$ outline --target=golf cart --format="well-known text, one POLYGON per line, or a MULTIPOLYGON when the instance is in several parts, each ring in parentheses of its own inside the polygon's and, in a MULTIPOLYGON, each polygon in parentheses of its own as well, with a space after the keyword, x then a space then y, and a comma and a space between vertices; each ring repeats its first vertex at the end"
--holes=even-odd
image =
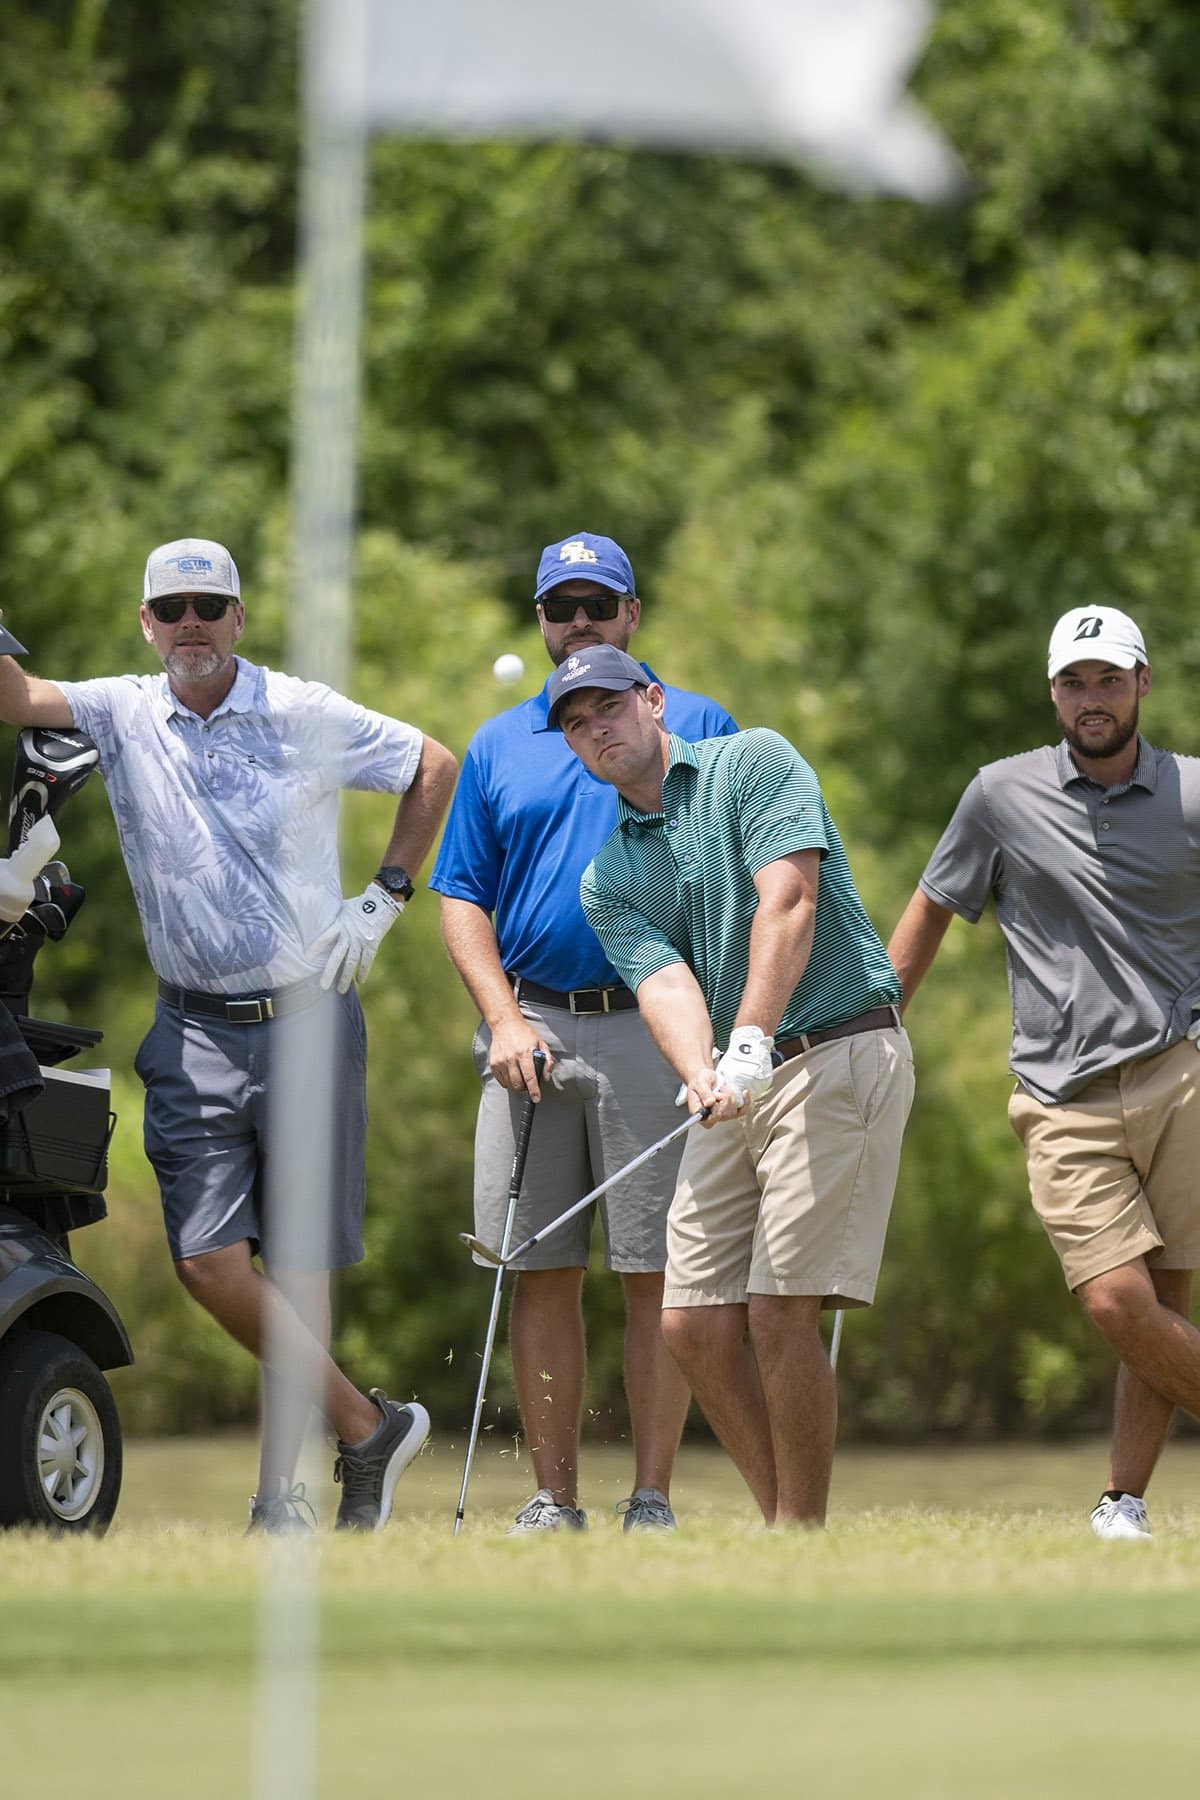
MULTIPOLYGON (((108 1070, 67 1070, 60 1065, 102 1041, 99 1029, 51 1023, 28 1015, 33 962, 45 941, 62 937, 85 897, 62 863, 50 862, 36 878, 34 902, 17 924, 0 928, 0 1049, 0 1247, 0 1527, 35 1524, 61 1532, 105 1531, 116 1510, 122 1475, 121 1430, 114 1399, 103 1371, 134 1362, 130 1341, 110 1300, 71 1260, 69 1233, 106 1217, 107 1152, 113 1128, 108 1070)), ((96 748, 82 732, 30 728, 18 734, 8 841, 10 856, 41 816, 53 816, 97 764, 96 748)))

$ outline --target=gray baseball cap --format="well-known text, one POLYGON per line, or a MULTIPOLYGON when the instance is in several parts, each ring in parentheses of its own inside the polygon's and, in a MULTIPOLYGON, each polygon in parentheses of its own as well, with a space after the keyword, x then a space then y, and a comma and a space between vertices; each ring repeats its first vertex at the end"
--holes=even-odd
POLYGON ((558 714, 562 704, 575 691, 592 688, 622 691, 636 686, 649 687, 652 679, 640 663, 614 645, 601 644, 584 648, 568 657, 556 670, 550 681, 548 691, 548 724, 551 729, 559 729, 558 714))
POLYGON ((240 579, 236 565, 229 551, 218 542, 197 538, 186 538, 161 545, 152 551, 145 564, 143 601, 174 595, 210 592, 240 600, 240 579))

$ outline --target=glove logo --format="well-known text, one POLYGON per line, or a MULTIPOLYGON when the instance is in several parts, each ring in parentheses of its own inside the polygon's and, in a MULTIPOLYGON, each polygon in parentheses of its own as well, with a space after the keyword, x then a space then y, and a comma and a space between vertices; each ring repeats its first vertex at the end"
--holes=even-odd
POLYGON ((374 900, 370 899, 365 899, 362 904, 362 911, 366 914, 372 914, 376 909, 376 904, 374 900))

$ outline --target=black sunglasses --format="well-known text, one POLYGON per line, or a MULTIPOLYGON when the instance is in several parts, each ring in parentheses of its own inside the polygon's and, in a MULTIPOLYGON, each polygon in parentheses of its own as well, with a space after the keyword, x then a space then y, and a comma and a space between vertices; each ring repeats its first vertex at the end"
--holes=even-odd
POLYGON ((222 595, 192 595, 177 597, 166 597, 150 600, 147 604, 149 610, 158 623, 173 625, 181 621, 190 603, 197 618, 204 622, 214 622, 223 618, 229 606, 236 603, 231 597, 222 595))
POLYGON ((626 592, 609 592, 602 595, 591 595, 578 597, 547 595, 541 602, 544 617, 548 622, 556 624, 568 623, 573 620, 578 609, 582 608, 589 620, 612 620, 617 616, 620 602, 634 597, 626 592))

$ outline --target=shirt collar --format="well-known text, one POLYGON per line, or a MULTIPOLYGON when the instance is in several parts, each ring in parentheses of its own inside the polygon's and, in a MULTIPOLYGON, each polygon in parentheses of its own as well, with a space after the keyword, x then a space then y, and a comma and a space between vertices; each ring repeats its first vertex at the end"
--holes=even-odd
MULTIPOLYGON (((526 703, 528 711, 529 727, 532 733, 546 732, 551 729, 548 724, 549 703, 548 690, 555 671, 552 670, 541 691, 526 703)), ((647 663, 639 664, 650 680, 657 685, 664 685, 647 663)))
MULTIPOLYGON (((694 770, 699 770, 699 760, 691 743, 673 734, 669 734, 669 754, 668 765, 664 775, 664 800, 667 784, 678 767, 689 767, 694 770)), ((623 828, 629 825, 653 823, 665 817, 663 809, 653 813, 644 813, 631 806, 618 791, 617 799, 618 825, 623 828)))
MULTIPOLYGON (((1123 792, 1129 787, 1138 786, 1151 793, 1156 792, 1158 769, 1158 753, 1139 733, 1137 762, 1129 781, 1110 791, 1123 792)), ((1060 785, 1064 788, 1075 782, 1089 782, 1092 786, 1099 785, 1091 781, 1075 764, 1065 739, 1061 739, 1056 747, 1056 766, 1060 785)))
MULTIPOLYGON (((227 714, 261 712, 260 681, 262 670, 239 657, 235 657, 237 668, 234 684, 225 699, 208 717, 207 722, 227 714)), ((164 701, 168 714, 185 719, 195 719, 200 717, 182 703, 171 688, 166 673, 162 676, 164 701)))

